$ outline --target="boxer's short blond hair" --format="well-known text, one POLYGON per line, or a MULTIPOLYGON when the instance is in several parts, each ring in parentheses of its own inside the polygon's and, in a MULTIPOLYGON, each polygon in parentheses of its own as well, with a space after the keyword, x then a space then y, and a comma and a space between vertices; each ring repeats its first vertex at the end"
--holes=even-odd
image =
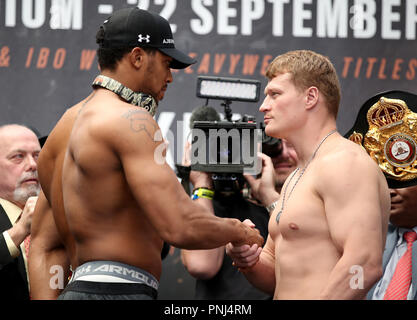
POLYGON ((277 56, 269 65, 266 71, 266 77, 270 80, 280 74, 288 73, 292 74, 292 79, 296 88, 302 91, 307 89, 312 86, 316 86, 326 99, 326 104, 330 113, 336 118, 338 111, 341 95, 340 85, 336 71, 330 60, 325 56, 309 50, 296 50, 277 56))

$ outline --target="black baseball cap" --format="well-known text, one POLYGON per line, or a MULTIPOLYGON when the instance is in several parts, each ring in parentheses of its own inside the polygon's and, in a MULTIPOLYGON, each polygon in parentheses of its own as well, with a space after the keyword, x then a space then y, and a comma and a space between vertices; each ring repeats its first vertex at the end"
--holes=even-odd
POLYGON ((135 7, 121 9, 116 11, 99 27, 104 29, 104 40, 98 45, 103 48, 126 46, 150 48, 155 48, 173 59, 170 67, 174 69, 183 69, 196 62, 192 58, 175 48, 172 32, 168 21, 159 15, 150 11, 143 10, 135 7))

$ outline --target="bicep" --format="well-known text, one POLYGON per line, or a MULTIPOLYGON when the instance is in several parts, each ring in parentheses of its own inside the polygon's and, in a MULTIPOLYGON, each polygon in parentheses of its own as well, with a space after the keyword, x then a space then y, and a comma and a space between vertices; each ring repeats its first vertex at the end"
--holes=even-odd
POLYGON ((148 155, 143 154, 137 158, 136 156, 124 157, 123 162, 123 168, 128 185, 138 204, 145 212, 155 212, 152 218, 159 219, 171 220, 170 212, 179 210, 181 202, 185 205, 190 200, 180 185, 174 172, 167 164, 158 164, 148 155))
POLYGON ((383 216, 378 176, 376 171, 366 166, 361 168, 354 168, 351 170, 338 171, 338 179, 329 176, 322 181, 327 187, 320 193, 324 202, 326 217, 328 222, 330 234, 334 242, 340 251, 350 248, 358 250, 362 247, 366 247, 372 250, 381 249, 381 245, 383 229, 383 216), (366 242, 366 246, 362 245, 366 242))
POLYGON ((126 181, 133 196, 136 201, 139 208, 147 217, 156 228, 161 231, 169 229, 181 228, 185 212, 191 211, 195 206, 183 189, 178 180, 174 172, 165 161, 164 157, 166 146, 163 141, 158 141, 158 128, 151 119, 147 121, 143 121, 139 131, 127 130, 123 133, 123 143, 117 145, 117 152, 120 159, 126 181))

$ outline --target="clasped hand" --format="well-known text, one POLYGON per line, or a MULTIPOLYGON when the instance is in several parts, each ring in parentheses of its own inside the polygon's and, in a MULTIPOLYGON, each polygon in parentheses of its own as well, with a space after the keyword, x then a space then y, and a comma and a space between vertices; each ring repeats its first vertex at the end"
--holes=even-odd
MULTIPOLYGON (((231 243, 226 244, 226 254, 230 256, 233 261, 233 265, 241 269, 247 268, 251 267, 255 265, 259 259, 259 256, 262 250, 262 246, 257 244, 250 245, 246 244, 240 246, 234 245, 231 243)), ((256 226, 247 218, 243 223, 253 228, 256 226)))

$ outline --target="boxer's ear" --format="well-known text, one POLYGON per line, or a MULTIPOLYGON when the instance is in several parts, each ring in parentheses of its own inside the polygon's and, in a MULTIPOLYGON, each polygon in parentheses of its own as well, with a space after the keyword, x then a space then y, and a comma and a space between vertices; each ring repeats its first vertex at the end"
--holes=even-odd
POLYGON ((313 86, 306 89, 305 94, 305 100, 306 104, 305 105, 307 110, 310 109, 311 109, 317 104, 319 97, 319 91, 317 87, 313 86))
POLYGON ((129 55, 130 61, 134 67, 138 69, 143 65, 144 59, 146 54, 144 50, 139 47, 136 47, 132 49, 129 55))

